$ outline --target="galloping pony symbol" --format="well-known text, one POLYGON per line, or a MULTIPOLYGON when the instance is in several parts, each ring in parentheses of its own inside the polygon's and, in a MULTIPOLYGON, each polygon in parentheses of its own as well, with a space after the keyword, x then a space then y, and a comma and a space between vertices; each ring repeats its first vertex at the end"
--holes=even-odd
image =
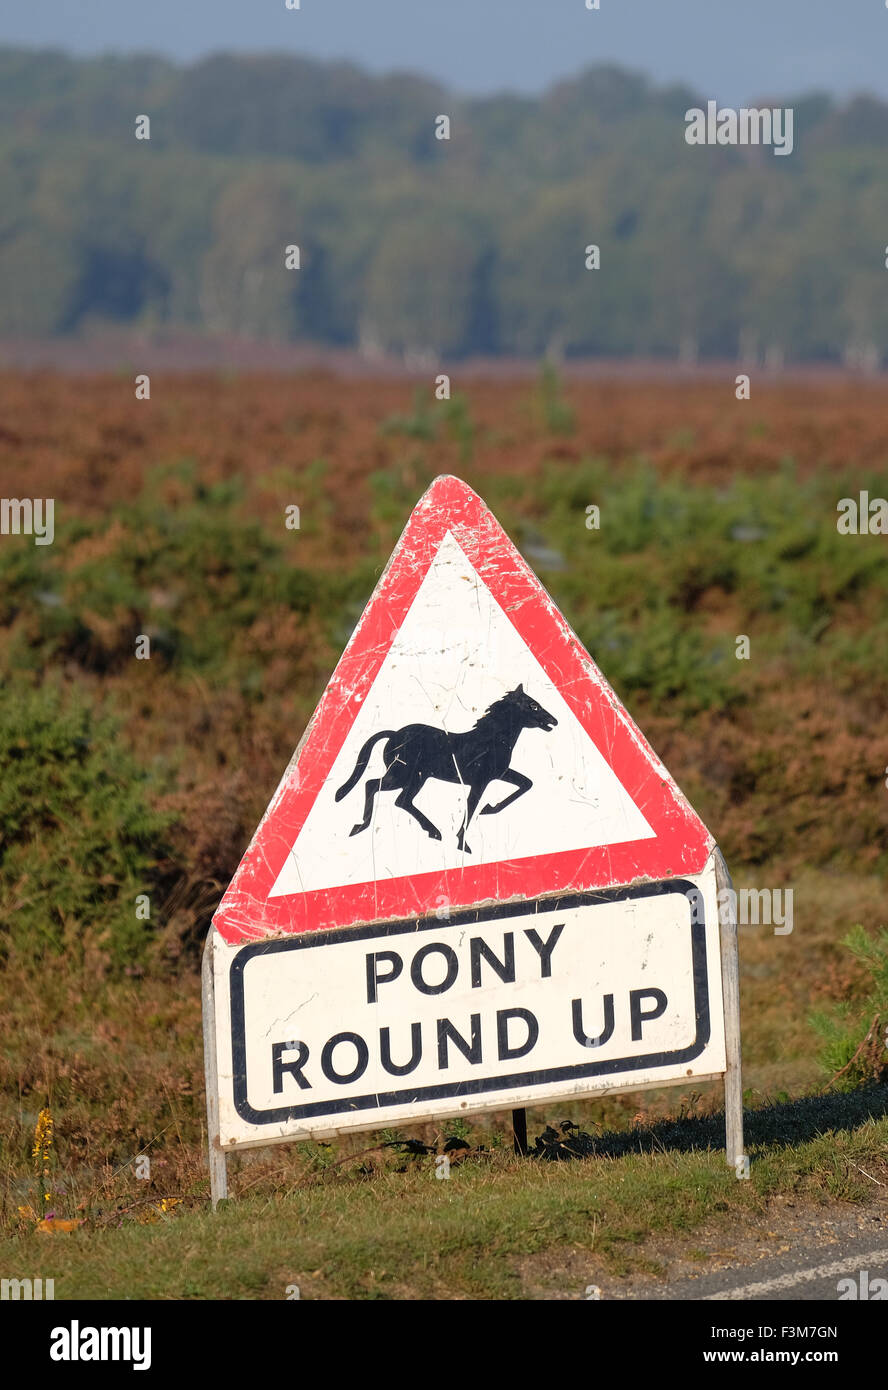
POLYGON ((350 832, 352 836, 366 830, 370 824, 375 798, 382 791, 399 791, 394 804, 408 812, 433 840, 442 840, 441 832, 414 803, 425 781, 435 779, 469 787, 464 818, 457 837, 459 849, 471 853, 464 836, 488 784, 499 779, 517 788, 497 804, 484 806, 480 814, 498 814, 533 787, 532 780, 509 765, 518 737, 524 728, 539 728, 547 732, 557 725, 557 720, 525 692, 521 684, 492 704, 469 731, 453 734, 426 724, 410 724, 398 730, 383 730, 371 736, 362 747, 352 774, 334 795, 337 803, 357 785, 367 768, 374 744, 385 738, 383 753, 387 771, 381 777, 368 779, 365 788, 364 818, 350 832))

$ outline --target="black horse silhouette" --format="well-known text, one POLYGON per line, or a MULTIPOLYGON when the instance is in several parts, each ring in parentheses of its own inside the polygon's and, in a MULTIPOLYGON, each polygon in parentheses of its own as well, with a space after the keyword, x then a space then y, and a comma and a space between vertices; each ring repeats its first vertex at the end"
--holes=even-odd
POLYGON ((413 802, 425 781, 432 778, 469 787, 464 819, 457 836, 458 847, 466 853, 472 853, 465 841, 466 830, 489 783, 498 780, 513 784, 517 788, 498 804, 485 806, 480 814, 498 814, 532 787, 533 780, 509 766, 518 737, 524 728, 539 728, 549 732, 558 721, 524 691, 522 684, 492 704, 471 730, 455 734, 424 724, 410 724, 398 730, 383 730, 370 737, 362 747, 352 774, 334 795, 337 803, 357 785, 367 768, 373 746, 380 740, 387 739, 383 754, 387 770, 382 777, 369 779, 365 787, 364 819, 349 832, 355 835, 369 827, 374 801, 379 791, 399 791, 395 804, 409 813, 433 840, 442 840, 441 832, 413 802))

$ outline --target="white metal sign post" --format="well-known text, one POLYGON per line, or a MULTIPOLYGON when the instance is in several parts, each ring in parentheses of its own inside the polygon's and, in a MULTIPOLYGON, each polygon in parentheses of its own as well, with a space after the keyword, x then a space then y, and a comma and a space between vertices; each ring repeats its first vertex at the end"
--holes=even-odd
POLYGON ((418 505, 213 921, 204 954, 203 1005, 213 1203, 226 1194, 225 1154, 237 1149, 576 1097, 725 1077, 728 1162, 743 1168, 736 923, 730 915, 727 871, 717 847, 551 600, 479 498, 456 478, 440 478, 418 505))

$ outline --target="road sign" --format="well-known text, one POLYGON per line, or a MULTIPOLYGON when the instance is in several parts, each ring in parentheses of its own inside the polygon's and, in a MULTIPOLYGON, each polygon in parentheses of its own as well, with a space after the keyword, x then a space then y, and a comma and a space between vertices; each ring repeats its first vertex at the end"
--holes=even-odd
MULTIPOLYGON (((713 840, 537 579, 481 500, 458 478, 439 478, 418 504, 215 916, 205 955, 204 992, 210 1130, 214 1137, 214 1195, 223 1191, 224 1150, 528 1103, 730 1074, 733 1096, 739 1084, 739 1026, 736 1022, 735 928, 719 922, 718 890, 727 875, 713 840)), ((743 1152, 735 1113, 729 1155, 743 1152)))
POLYGON ((416 508, 213 921, 216 931, 230 944, 284 932, 326 929, 517 898, 611 887, 644 877, 662 879, 703 870, 714 842, 530 569, 478 496, 455 477, 437 479, 416 508))

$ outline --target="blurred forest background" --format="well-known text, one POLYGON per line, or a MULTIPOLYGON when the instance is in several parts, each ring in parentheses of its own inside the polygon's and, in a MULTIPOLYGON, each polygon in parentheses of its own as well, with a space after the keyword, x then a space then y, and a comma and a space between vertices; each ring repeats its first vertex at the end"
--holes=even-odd
MULTIPOLYGON (((559 355, 843 364, 877 370, 888 345, 888 298, 884 295, 888 208, 888 104, 863 96, 841 106, 824 94, 795 100, 795 152, 777 160, 770 148, 690 147, 684 141, 684 112, 707 98, 682 86, 656 87, 646 77, 613 67, 592 68, 535 99, 506 94, 462 100, 431 81, 404 74, 373 78, 355 66, 284 57, 214 56, 186 68, 153 56, 77 60, 62 53, 0 48, 0 338, 87 335, 108 324, 358 348, 370 360, 393 354, 407 358, 559 355), (585 247, 601 246, 602 271, 585 271, 585 247), (287 244, 301 246, 302 270, 284 268, 287 244), (452 118, 451 140, 434 138, 438 114, 452 118), (150 116, 150 140, 135 140, 135 118, 150 116)), ((784 93, 767 96, 761 104, 786 104, 784 93)))

